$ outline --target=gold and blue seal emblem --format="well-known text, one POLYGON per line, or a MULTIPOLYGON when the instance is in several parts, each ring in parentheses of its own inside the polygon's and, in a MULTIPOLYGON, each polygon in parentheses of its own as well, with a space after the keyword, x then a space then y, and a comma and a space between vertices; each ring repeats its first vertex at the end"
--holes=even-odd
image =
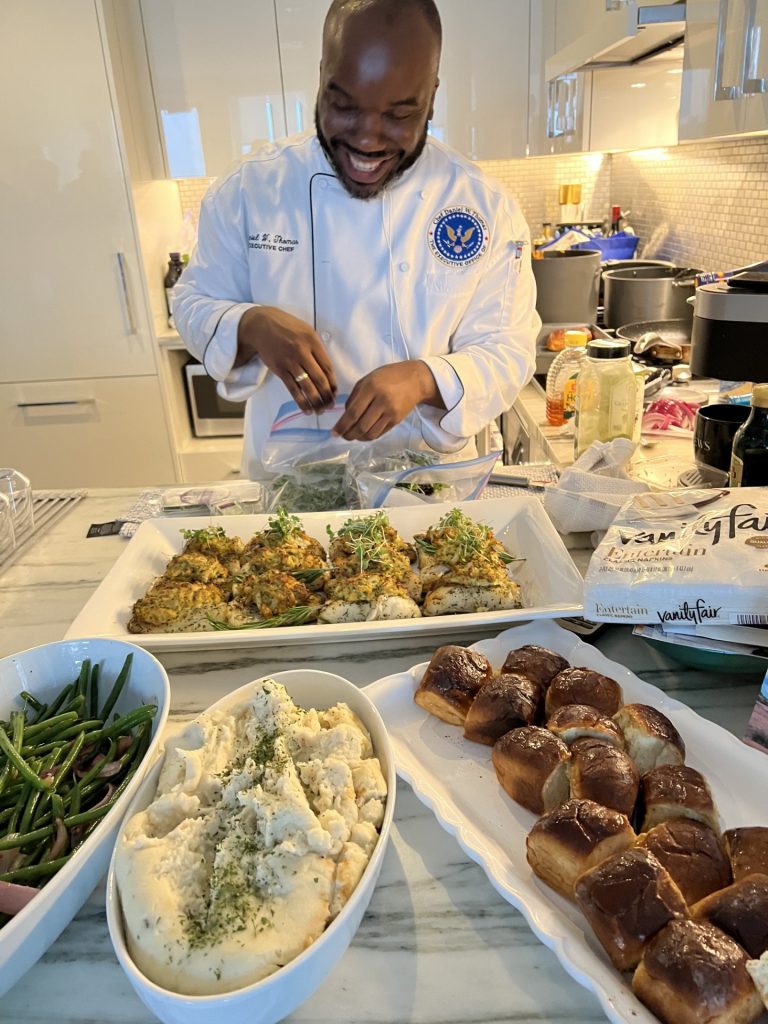
POLYGON ((476 263, 486 251, 489 237, 487 225, 479 213, 467 207, 456 206, 441 210, 431 221, 428 232, 428 242, 430 250, 437 259, 445 265, 455 267, 465 267, 476 263))

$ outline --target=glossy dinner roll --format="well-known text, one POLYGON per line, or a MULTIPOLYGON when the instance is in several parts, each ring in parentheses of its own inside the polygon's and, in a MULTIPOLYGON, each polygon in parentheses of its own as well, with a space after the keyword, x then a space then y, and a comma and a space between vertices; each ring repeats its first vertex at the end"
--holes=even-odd
POLYGON ((502 667, 501 672, 515 672, 528 676, 541 686, 542 691, 546 691, 552 679, 561 671, 569 667, 568 661, 556 653, 540 645, 529 644, 509 652, 502 667))
POLYGON ((639 792, 640 776, 632 760, 624 751, 601 739, 581 738, 571 744, 571 758, 568 769, 571 796, 580 799, 589 799, 623 813, 631 820, 639 792))
POLYGON ((641 832, 646 832, 661 822, 677 817, 687 817, 701 821, 720 833, 719 819, 709 787, 703 775, 691 766, 666 764, 653 769, 642 776, 641 789, 643 815, 641 832))
POLYGON ((730 884, 731 878, 731 869, 722 841, 716 832, 704 823, 687 818, 673 818, 656 826, 639 837, 637 845, 649 849, 670 873, 689 905, 697 902, 709 894, 730 884))
POLYGON ((502 735, 513 729, 534 724, 542 699, 541 689, 537 683, 526 676, 516 673, 504 673, 494 677, 482 686, 470 707, 464 723, 464 737, 470 740, 492 746, 502 735))
POLYGON ((518 803, 537 814, 541 814, 568 799, 569 789, 567 766, 570 756, 569 748, 546 729, 534 726, 515 729, 506 733, 495 743, 492 754, 492 761, 499 782, 507 794, 518 803))
POLYGON ((685 757, 685 746, 681 736, 670 720, 663 714, 651 706, 642 704, 626 704, 615 713, 614 720, 623 733, 625 748, 635 763, 641 776, 652 769, 663 764, 683 764, 685 757))
POLYGON ((634 847, 605 860, 579 877, 575 885, 576 901, 614 965, 621 971, 634 969, 640 961, 645 943, 671 920, 688 916, 687 905, 679 889, 667 871, 648 850, 634 847))
POLYGON ((731 829, 724 832, 724 839, 731 866, 734 882, 754 873, 768 874, 768 827, 760 826, 751 826, 731 829))
POLYGON ((605 716, 610 717, 617 713, 623 702, 623 693, 619 684, 611 678, 591 669, 578 667, 569 667, 560 672, 551 681, 546 693, 545 712, 547 719, 559 708, 565 705, 575 704, 586 705, 596 708, 605 716))
POLYGON ((612 719, 603 715, 595 708, 585 705, 574 704, 561 707, 548 719, 547 728, 564 741, 569 744, 580 738, 590 738, 601 739, 621 749, 624 747, 623 739, 620 729, 612 719))
POLYGON ((758 958, 768 950, 768 875, 757 874, 746 877, 719 891, 712 893, 691 907, 691 914, 695 919, 706 920, 728 934, 741 945, 752 958, 758 958))
POLYGON ((677 918, 668 924, 647 943, 642 959, 633 977, 632 988, 637 997, 665 1024, 749 1024, 761 1015, 763 1005, 746 969, 747 957, 739 945, 723 932, 708 923, 677 918))
POLYGON ((433 715, 451 724, 462 726, 470 706, 480 688, 493 676, 491 664, 485 656, 467 648, 451 645, 447 645, 436 649, 414 696, 414 701, 433 715))
POLYGON ((579 876, 605 859, 634 845, 636 836, 626 816, 589 800, 570 799, 542 816, 534 825, 527 838, 526 846, 528 863, 536 875, 567 899, 574 900, 574 886, 579 876))

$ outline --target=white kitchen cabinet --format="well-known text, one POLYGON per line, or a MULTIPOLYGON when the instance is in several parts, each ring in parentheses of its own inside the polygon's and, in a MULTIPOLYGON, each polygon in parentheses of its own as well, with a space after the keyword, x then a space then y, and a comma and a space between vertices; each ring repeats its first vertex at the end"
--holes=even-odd
POLYGON ((36 487, 103 486, 174 480, 175 474, 158 379, 145 286, 103 38, 101 7, 92 0, 34 0, 5 0, 0 7, 0 83, 6 100, 0 112, 0 128, 5 144, 0 172, 1 233, 0 270, 3 292, 0 314, 2 345, 0 395, 0 462, 24 470, 36 487))
POLYGON ((680 140, 692 140, 768 131, 768 0, 688 0, 684 66, 680 116, 680 140))
POLYGON ((682 71, 679 61, 666 59, 662 56, 645 61, 634 67, 592 71, 592 94, 589 136, 589 149, 594 151, 644 149, 677 145, 682 71))
POLYGON ((158 379, 154 376, 141 377, 55 381, 0 384, 0 463, 17 467, 30 477, 34 488, 110 487, 172 484, 175 480, 158 379))
POLYGON ((286 129, 274 0, 140 0, 158 118, 170 177, 218 176, 259 143, 285 137, 286 129))
POLYGON ((0 89, 5 98, 0 111, 0 133, 4 141, 0 178, 0 279, 4 296, 0 305, 1 369, 3 381, 79 378, 85 376, 145 375, 156 370, 145 304, 141 269, 95 7, 92 0, 73 0, 64 4, 51 0, 5 0, 0 6, 0 89))
POLYGON ((322 0, 276 0, 275 5, 279 43, 280 64, 282 68, 287 135, 313 129, 315 105, 319 82, 319 67, 321 58, 323 25, 329 4, 322 0))
POLYGON ((443 28, 443 49, 440 71, 440 83, 430 130, 433 134, 472 159, 501 159, 525 155, 527 142, 529 57, 529 0, 440 0, 439 7, 443 28))
POLYGON ((578 152, 589 148, 589 121, 591 105, 591 73, 573 71, 549 78, 545 70, 557 46, 557 31, 558 0, 530 0, 528 145, 527 153, 532 156, 578 152))

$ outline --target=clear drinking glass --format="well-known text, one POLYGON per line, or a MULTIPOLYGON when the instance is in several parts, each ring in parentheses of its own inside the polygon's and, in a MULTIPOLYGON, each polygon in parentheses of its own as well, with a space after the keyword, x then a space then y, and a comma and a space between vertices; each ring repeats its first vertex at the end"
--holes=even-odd
POLYGON ((0 472, 0 493, 7 498, 10 506, 14 532, 17 543, 21 540, 23 535, 31 531, 34 525, 34 515, 32 490, 29 478, 19 471, 13 468, 1 467, 0 472))
POLYGON ((12 511, 10 502, 5 494, 0 493, 0 568, 5 560, 11 555, 15 547, 15 535, 12 511))

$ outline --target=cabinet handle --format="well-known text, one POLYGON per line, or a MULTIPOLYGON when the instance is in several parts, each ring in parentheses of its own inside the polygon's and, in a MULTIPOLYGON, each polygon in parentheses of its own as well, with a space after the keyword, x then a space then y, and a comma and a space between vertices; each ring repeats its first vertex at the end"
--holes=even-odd
POLYGON ((577 86, 577 80, 575 76, 569 75, 565 80, 565 102, 564 135, 574 137, 576 130, 577 86))
POLYGON ((124 310, 128 329, 127 333, 133 335, 137 334, 137 330, 131 298, 130 292, 128 286, 125 262, 125 254, 117 251, 116 256, 118 271, 122 289, 124 304, 124 310))
POLYGON ((764 94, 768 87, 768 83, 765 77, 758 77, 758 71, 761 43, 761 26, 756 23, 756 0, 748 0, 747 29, 746 27, 745 44, 744 73, 742 80, 741 91, 743 95, 764 94))
POLYGON ((54 401, 28 402, 23 402, 17 403, 17 408, 23 409, 32 408, 67 406, 74 406, 84 404, 95 404, 96 399, 90 398, 78 399, 54 401))
POLYGON ((548 94, 547 109, 547 129, 546 134, 547 138, 555 139, 563 136, 563 131, 560 127, 560 93, 561 79, 551 79, 547 85, 548 94))
MULTIPOLYGON (((719 11, 715 53, 714 84, 714 101, 732 101, 740 97, 740 88, 735 85, 723 85, 722 81, 724 70, 724 64, 728 15, 728 0, 719 0, 719 11)), ((742 62, 742 71, 745 66, 742 62)))

